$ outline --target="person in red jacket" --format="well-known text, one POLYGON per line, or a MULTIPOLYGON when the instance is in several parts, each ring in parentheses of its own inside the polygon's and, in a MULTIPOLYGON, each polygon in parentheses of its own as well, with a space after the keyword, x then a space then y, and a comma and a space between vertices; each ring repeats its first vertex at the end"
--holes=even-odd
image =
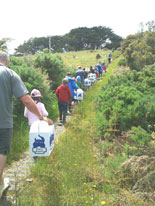
POLYGON ((106 73, 106 67, 107 66, 103 65, 103 69, 106 73))
POLYGON ((71 92, 69 87, 68 86, 69 81, 67 80, 69 79, 65 78, 62 81, 62 85, 59 86, 56 90, 56 95, 58 99, 59 113, 60 121, 61 123, 65 123, 66 121, 67 110, 70 98, 71 98, 71 92))

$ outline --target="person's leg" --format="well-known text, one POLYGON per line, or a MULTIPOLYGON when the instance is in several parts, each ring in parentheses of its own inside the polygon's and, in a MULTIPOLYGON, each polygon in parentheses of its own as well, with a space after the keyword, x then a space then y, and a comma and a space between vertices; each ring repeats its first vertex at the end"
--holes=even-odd
POLYGON ((7 156, 6 156, 2 154, 0 154, 0 185, 4 184, 3 183, 3 172, 5 167, 6 161, 7 156))
POLYGON ((60 102, 58 103, 59 107, 59 119, 61 122, 62 118, 62 111, 63 107, 62 109, 62 103, 60 102))
POLYGON ((69 101, 68 108, 70 109, 68 109, 71 114, 71 105, 72 99, 70 99, 69 101))
POLYGON ((11 144, 12 134, 12 128, 3 128, 5 129, 0 129, 0 184, 4 183, 3 182, 3 172, 5 167, 7 155, 9 154, 11 144))
POLYGON ((63 112, 63 123, 66 123, 66 117, 67 113, 68 103, 66 102, 64 103, 63 112))

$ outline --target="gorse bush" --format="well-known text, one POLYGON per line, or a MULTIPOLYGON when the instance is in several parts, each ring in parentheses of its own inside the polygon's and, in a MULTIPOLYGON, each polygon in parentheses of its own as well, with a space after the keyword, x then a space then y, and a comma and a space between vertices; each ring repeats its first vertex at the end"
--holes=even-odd
POLYGON ((102 132, 105 133, 108 131, 119 130, 120 132, 129 130, 133 126, 137 127, 141 124, 141 127, 147 131, 152 130, 148 130, 148 125, 152 125, 151 126, 153 132, 155 121, 155 110, 154 95, 155 91, 154 84, 154 79, 155 65, 146 68, 140 72, 133 71, 126 74, 118 75, 113 76, 103 88, 98 96, 97 101, 97 107, 98 125, 102 132))
POLYGON ((144 146, 148 143, 151 138, 151 135, 150 135, 143 129, 139 126, 137 127, 132 127, 130 132, 129 133, 130 136, 129 137, 131 140, 137 144, 144 146))
POLYGON ((123 58, 118 62, 118 66, 126 66, 127 64, 125 58, 123 58))
POLYGON ((42 72, 46 73, 48 75, 49 79, 50 80, 52 85, 52 89, 55 90, 61 83, 62 79, 64 75, 64 73, 63 66, 64 68, 63 62, 60 56, 56 55, 53 54, 44 50, 44 52, 36 54, 34 62, 34 66, 37 68, 40 68, 42 72))

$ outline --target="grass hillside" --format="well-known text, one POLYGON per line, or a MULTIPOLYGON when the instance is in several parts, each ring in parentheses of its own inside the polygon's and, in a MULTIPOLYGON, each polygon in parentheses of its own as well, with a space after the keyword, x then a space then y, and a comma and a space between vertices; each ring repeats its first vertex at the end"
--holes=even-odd
MULTIPOLYGON (((26 183, 24 188, 18 192, 16 205, 21 206, 97 206, 105 205, 110 206, 154 206, 153 192, 155 175, 154 170, 155 163, 154 152, 154 140, 151 140, 150 135, 143 129, 138 127, 133 129, 133 131, 121 133, 118 129, 118 125, 128 125, 128 119, 124 119, 132 116, 128 113, 131 112, 137 123, 142 112, 139 112, 143 105, 139 99, 140 103, 136 101, 135 94, 142 95, 136 88, 141 89, 142 81, 146 89, 150 85, 149 92, 153 91, 153 82, 151 79, 154 69, 146 70, 145 74, 136 72, 129 74, 129 70, 124 70, 128 77, 127 79, 121 76, 116 79, 111 75, 125 72, 117 67, 122 57, 118 57, 109 65, 107 73, 87 91, 82 102, 78 104, 70 122, 66 124, 66 129, 64 133, 59 136, 59 141, 55 146, 50 157, 39 158, 38 162, 32 169, 31 177, 34 181, 31 183, 26 183), (130 81, 132 78, 136 81, 134 87, 130 81), (99 104, 105 113, 98 109, 99 104), (120 94, 116 95, 121 86, 120 94), (148 75, 147 82, 144 78, 148 75), (111 119, 109 122, 104 117, 111 119), (127 104, 124 103, 127 96, 127 104), (123 100, 117 101, 119 97, 123 100), (134 104, 136 109, 132 110, 134 104), (133 89, 127 86, 133 86, 133 89), (107 103, 103 103, 106 99, 107 103), (132 135, 130 139, 130 132, 132 135)), ((103 52, 101 57, 105 57, 106 52, 100 51, 90 52, 92 51, 85 51, 81 52, 69 53, 60 54, 64 60, 66 68, 74 68, 80 65, 85 67, 96 64, 96 56, 99 52, 103 52), (94 54, 91 59, 91 64, 88 64, 89 54, 94 54), (83 57, 83 62, 79 59, 83 57)), ((149 112, 143 119, 151 122, 153 118, 153 113, 149 112)), ((150 111, 153 111, 154 106, 150 97, 150 111)), ((112 53, 113 57, 117 56, 118 52, 112 53)), ((154 139, 154 133, 152 133, 152 139, 154 139)))
POLYGON ((109 67, 105 76, 90 89, 84 97, 84 100, 77 106, 70 122, 66 126, 66 132, 59 136, 59 141, 56 145, 50 157, 40 159, 32 170, 33 184, 26 184, 24 188, 19 194, 18 205, 23 206, 43 206, 41 205, 50 206, 98 206, 105 205, 112 206, 116 205, 120 206, 124 205, 133 206, 141 206, 143 205, 148 206, 153 205, 152 202, 148 202, 130 192, 130 187, 124 183, 125 177, 123 177, 119 169, 121 163, 129 158, 125 152, 120 154, 119 147, 119 137, 118 141, 114 142, 106 140, 102 141, 101 133, 98 131, 97 126, 95 99, 101 89, 107 82, 114 70, 117 66, 120 58, 113 61, 109 67))
MULTIPOLYGON (((97 63, 105 61, 103 62, 107 63, 108 61, 108 55, 110 51, 108 50, 87 50, 83 51, 73 52, 62 53, 58 53, 62 58, 64 62, 65 66, 65 67, 76 68, 80 65, 85 68, 89 68, 91 66, 95 66, 97 63), (101 58, 96 58, 98 56, 101 58)), ((112 59, 120 53, 116 51, 112 53, 112 59)))

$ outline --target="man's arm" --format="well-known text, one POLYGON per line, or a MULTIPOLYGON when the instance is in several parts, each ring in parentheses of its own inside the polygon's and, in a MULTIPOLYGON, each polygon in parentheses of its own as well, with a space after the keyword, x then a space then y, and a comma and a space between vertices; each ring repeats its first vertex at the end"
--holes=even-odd
POLYGON ((26 94, 21 97, 20 98, 20 99, 27 108, 27 109, 33 113, 37 116, 39 116, 37 117, 41 120, 44 120, 44 118, 42 114, 41 114, 32 98, 27 94, 26 94))
POLYGON ((51 124, 52 126, 53 122, 52 120, 48 118, 43 116, 38 109, 35 103, 31 97, 27 94, 26 94, 21 97, 20 98, 23 103, 27 108, 29 111, 33 113, 37 116, 38 116, 39 120, 43 120, 46 121, 50 126, 51 124))

